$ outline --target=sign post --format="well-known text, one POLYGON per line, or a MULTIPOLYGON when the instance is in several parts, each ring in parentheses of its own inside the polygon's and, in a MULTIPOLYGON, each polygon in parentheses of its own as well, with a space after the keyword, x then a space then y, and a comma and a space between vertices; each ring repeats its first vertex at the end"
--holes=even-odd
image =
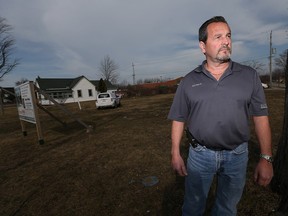
POLYGON ((31 123, 36 124, 37 132, 38 136, 39 144, 44 144, 44 142, 40 122, 37 105, 37 101, 35 93, 34 85, 32 81, 31 81, 24 83, 16 87, 15 88, 15 92, 18 111, 19 117, 21 124, 23 135, 26 136, 27 134, 24 122, 28 122, 31 123))

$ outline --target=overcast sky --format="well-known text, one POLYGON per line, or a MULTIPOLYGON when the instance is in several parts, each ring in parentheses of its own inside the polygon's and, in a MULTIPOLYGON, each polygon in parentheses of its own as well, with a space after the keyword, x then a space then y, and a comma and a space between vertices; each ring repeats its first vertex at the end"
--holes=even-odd
POLYGON ((119 66, 119 83, 126 81, 133 84, 133 73, 132 62, 134 65, 136 81, 140 79, 151 78, 173 79, 186 74, 202 62, 205 59, 198 46, 198 29, 203 22, 216 15, 221 15, 226 18, 232 30, 233 49, 232 60, 240 62, 251 60, 261 61, 268 66, 270 32, 272 31, 272 37, 273 47, 277 49, 277 56, 288 48, 288 0, 220 0, 216 1, 190 0, 77 0, 0 0, 0 16, 7 19, 8 23, 14 28, 12 33, 16 41, 16 47, 13 54, 14 58, 20 58, 20 65, 0 82, 0 86, 14 86, 16 81, 25 78, 34 81, 37 76, 44 78, 72 78, 83 75, 92 80, 101 78, 98 68, 101 60, 108 54, 119 66))

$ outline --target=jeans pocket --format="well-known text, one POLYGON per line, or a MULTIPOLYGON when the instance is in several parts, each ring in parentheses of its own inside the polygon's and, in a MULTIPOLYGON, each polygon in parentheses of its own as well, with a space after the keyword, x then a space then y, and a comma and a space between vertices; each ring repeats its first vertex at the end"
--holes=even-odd
POLYGON ((233 154, 237 154, 237 155, 245 153, 248 151, 248 144, 249 143, 245 142, 243 143, 237 147, 233 150, 232 151, 233 154))

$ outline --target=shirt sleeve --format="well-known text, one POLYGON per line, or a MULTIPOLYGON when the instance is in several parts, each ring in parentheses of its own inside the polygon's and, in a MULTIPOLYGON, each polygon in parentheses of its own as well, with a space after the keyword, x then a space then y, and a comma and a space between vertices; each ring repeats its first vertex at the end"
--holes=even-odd
POLYGON ((189 114, 189 107, 186 96, 185 91, 185 77, 180 83, 178 87, 174 96, 173 102, 170 109, 168 116, 168 119, 182 122, 186 122, 187 118, 189 114))
POLYGON ((268 107, 266 101, 264 90, 260 79, 256 71, 255 70, 254 79, 254 87, 251 99, 251 103, 249 108, 250 112, 250 115, 255 116, 268 116, 268 107))

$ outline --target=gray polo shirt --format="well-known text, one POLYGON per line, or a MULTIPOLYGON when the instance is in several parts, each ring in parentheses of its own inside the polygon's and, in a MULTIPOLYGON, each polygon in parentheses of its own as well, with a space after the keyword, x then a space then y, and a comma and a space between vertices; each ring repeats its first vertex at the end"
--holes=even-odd
POLYGON ((229 66, 218 82, 205 68, 204 65, 206 60, 201 65, 186 75, 182 80, 177 89, 168 117, 169 119, 186 123, 189 130, 200 143, 208 147, 214 147, 226 149, 233 149, 242 143, 248 141, 250 137, 249 120, 249 115, 256 116, 264 116, 268 115, 268 111, 262 84, 256 71, 250 67, 231 61, 229 66))

